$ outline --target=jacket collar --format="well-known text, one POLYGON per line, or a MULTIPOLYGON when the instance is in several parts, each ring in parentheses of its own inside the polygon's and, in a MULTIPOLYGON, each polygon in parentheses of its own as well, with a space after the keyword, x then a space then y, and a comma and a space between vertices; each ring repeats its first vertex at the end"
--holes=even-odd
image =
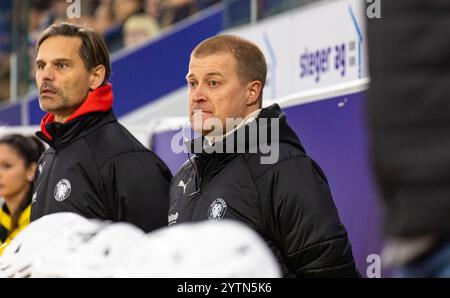
POLYGON ((102 125, 116 120, 112 110, 113 98, 112 87, 110 84, 100 87, 91 92, 90 94, 79 108, 63 123, 54 122, 55 116, 48 112, 41 121, 41 131, 37 132, 37 136, 54 148, 67 144, 87 134, 94 129, 102 125))
MULTIPOLYGON (((257 114, 255 114, 256 118, 251 118, 251 121, 246 121, 245 124, 239 127, 231 133, 226 135, 224 138, 218 141, 213 144, 203 136, 194 139, 189 142, 185 143, 188 151, 195 154, 200 157, 210 155, 218 148, 222 148, 222 152, 230 152, 227 149, 227 139, 231 138, 235 139, 231 142, 235 153, 238 146, 248 152, 259 152, 259 146, 258 141, 260 137, 261 130, 266 133, 266 141, 272 145, 272 142, 279 143, 289 143, 303 151, 305 151, 296 133, 288 124, 286 115, 281 109, 278 104, 273 104, 263 109, 257 114), (278 119, 278 127, 272 127, 271 119, 278 119), (272 139, 271 129, 276 129, 276 139, 272 139), (255 121, 256 127, 256 131, 251 130, 250 124, 255 121), (256 134, 256 136, 250 137, 250 134, 256 134)), ((228 154, 219 154, 225 156, 228 154)))
MULTIPOLYGON (((64 124, 76 119, 84 115, 96 112, 105 112, 112 109, 113 101, 112 84, 107 84, 106 86, 102 86, 94 90, 90 94, 79 108, 66 120, 64 124)), ((53 138, 47 129, 47 125, 54 123, 55 117, 52 113, 48 113, 42 118, 40 127, 42 132, 49 140, 53 140, 53 138)))

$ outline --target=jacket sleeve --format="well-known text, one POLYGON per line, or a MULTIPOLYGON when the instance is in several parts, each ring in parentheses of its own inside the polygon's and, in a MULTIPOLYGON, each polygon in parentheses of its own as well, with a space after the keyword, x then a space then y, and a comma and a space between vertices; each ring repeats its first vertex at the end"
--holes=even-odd
POLYGON ((359 273, 356 268, 346 230, 340 220, 324 175, 318 166, 312 160, 305 156, 292 158, 280 162, 271 169, 265 176, 265 185, 271 207, 268 216, 274 220, 272 227, 266 227, 271 232, 269 236, 274 242, 290 272, 300 277, 358 277, 359 273))
POLYGON ((146 151, 147 152, 135 152, 118 155, 108 162, 101 170, 108 202, 115 221, 123 221, 131 223, 148 232, 167 225, 167 217, 169 205, 169 186, 172 176, 170 171, 164 163, 154 153, 146 151))

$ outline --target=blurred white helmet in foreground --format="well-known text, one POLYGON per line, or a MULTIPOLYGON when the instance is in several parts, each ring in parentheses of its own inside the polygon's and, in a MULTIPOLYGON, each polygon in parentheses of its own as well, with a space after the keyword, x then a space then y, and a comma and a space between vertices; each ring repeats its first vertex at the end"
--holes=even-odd
POLYGON ((131 224, 127 223, 115 223, 103 222, 103 225, 98 225, 92 229, 75 229, 68 233, 57 238, 47 245, 47 250, 33 263, 32 270, 32 277, 97 277, 101 278, 106 277, 113 277, 113 273, 115 268, 122 258, 127 255, 145 234, 142 230, 131 224))
POLYGON ((75 228, 82 226, 87 226, 92 227, 92 223, 88 220, 81 216, 73 213, 56 213, 41 218, 33 222, 23 230, 17 236, 4 251, 0 259, 0 277, 27 277, 31 276, 32 266, 33 262, 37 260, 41 255, 45 253, 48 248, 48 244, 56 239, 60 238, 62 234, 68 234, 75 228))
POLYGON ((218 222, 204 222, 184 224, 164 228, 149 234, 141 241, 129 255, 124 256, 122 263, 115 271, 115 277, 213 277, 234 278, 238 277, 247 278, 269 278, 280 277, 279 265, 267 245, 258 234, 243 224, 232 221, 223 220, 218 222))
POLYGON ((146 235, 142 230, 128 223, 112 223, 108 221, 89 220, 73 213, 56 213, 41 218, 33 222, 17 236, 5 250, 0 259, 0 277, 226 277, 257 277, 268 278, 280 276, 278 265, 271 251, 257 233, 241 223, 229 221, 190 223, 160 229, 146 235))

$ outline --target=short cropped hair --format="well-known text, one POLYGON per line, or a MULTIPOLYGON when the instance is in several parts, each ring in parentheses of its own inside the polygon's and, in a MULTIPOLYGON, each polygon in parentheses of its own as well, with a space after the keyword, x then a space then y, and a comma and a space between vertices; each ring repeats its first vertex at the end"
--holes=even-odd
POLYGON ((259 95, 260 107, 262 104, 262 90, 266 82, 267 66, 264 55, 257 45, 243 38, 232 35, 219 35, 207 39, 197 45, 190 56, 200 58, 216 54, 229 53, 237 60, 237 73, 239 78, 242 83, 246 83, 257 80, 261 82, 262 86, 260 96, 259 95))

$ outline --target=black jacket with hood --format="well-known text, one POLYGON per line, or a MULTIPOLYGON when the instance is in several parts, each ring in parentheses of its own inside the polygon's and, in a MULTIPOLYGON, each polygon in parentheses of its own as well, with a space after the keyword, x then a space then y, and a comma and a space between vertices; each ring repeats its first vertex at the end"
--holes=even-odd
MULTIPOLYGON (((233 133, 234 152, 241 145, 245 146, 245 153, 229 153, 226 147, 227 140, 213 144, 216 149, 222 147, 225 153, 209 152, 207 147, 186 162, 172 181, 170 197, 169 225, 185 222, 207 220, 233 219, 243 222, 258 232, 273 250, 280 263, 284 276, 313 277, 358 277, 347 233, 338 216, 325 176, 317 164, 307 156, 296 134, 287 124, 285 115, 279 108, 276 104, 262 110, 255 122, 260 135, 266 134, 270 145, 278 146, 279 154, 277 162, 264 164, 261 159, 263 154, 258 142, 250 137, 250 124, 243 126, 233 133), (270 128, 275 126, 270 122, 273 117, 279 122, 279 141, 270 134, 270 128), (245 129, 245 139, 239 138, 240 129, 245 129)), ((197 142, 201 142, 202 138, 193 141, 190 145, 192 151, 197 142)))
POLYGON ((73 212, 88 218, 96 218, 106 220, 130 222, 147 232, 167 225, 166 218, 169 205, 168 196, 171 174, 164 162, 157 156, 146 148, 118 123, 112 111, 112 96, 111 84, 99 88, 92 92, 76 112, 63 124, 55 122, 53 114, 46 114, 41 123, 41 131, 36 134, 50 146, 39 161, 38 174, 34 185, 31 216, 32 221, 49 214, 59 212, 73 212))

